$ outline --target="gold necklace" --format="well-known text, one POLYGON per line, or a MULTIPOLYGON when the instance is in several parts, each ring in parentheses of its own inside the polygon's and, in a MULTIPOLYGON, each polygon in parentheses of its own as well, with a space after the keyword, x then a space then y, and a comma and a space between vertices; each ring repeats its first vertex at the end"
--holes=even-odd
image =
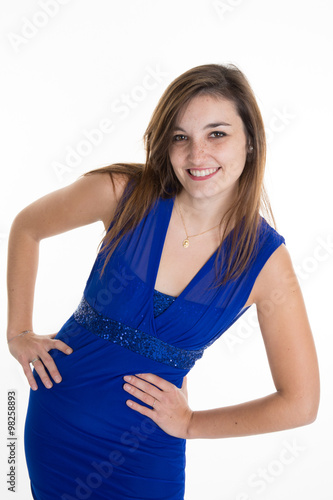
POLYGON ((198 234, 189 236, 186 227, 182 214, 179 202, 177 199, 178 208, 179 206, 179 211, 184 228, 185 229, 186 237, 183 241, 182 244, 184 248, 187 248, 189 245, 189 238, 192 238, 203 234, 219 226, 221 224, 218 224, 215 226, 203 232, 199 233, 198 234))

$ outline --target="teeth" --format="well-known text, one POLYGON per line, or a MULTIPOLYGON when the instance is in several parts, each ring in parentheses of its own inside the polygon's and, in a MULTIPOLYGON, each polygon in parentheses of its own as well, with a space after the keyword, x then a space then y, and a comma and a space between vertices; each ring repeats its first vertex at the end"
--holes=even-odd
POLYGON ((191 174, 192 175, 197 177, 201 177, 209 175, 217 171, 219 169, 217 168, 212 168, 214 169, 198 170, 189 170, 191 174))

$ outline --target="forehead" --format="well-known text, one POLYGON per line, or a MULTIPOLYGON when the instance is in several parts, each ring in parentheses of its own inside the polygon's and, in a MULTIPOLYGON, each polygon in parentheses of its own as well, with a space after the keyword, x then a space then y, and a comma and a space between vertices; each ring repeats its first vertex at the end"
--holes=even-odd
POLYGON ((203 122, 206 120, 217 123, 222 121, 230 123, 231 121, 235 124, 242 122, 237 110, 234 102, 229 99, 216 95, 209 95, 201 94, 190 99, 180 110, 175 121, 175 125, 179 125, 186 122, 203 122))

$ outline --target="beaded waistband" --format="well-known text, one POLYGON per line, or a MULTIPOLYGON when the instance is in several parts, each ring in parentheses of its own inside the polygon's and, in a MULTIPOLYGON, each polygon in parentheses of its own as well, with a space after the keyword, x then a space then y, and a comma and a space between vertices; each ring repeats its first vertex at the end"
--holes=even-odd
POLYGON ((83 297, 73 316, 75 321, 91 332, 106 340, 113 342, 134 352, 156 361, 176 368, 187 369, 192 368, 197 360, 203 356, 204 349, 198 350, 185 350, 164 342, 158 338, 114 320, 101 314, 92 307, 83 297))

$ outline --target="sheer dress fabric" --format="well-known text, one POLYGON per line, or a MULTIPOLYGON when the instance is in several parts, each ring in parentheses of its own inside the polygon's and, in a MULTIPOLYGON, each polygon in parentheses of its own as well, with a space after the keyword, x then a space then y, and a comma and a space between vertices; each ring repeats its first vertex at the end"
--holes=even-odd
MULTIPOLYGON (((178 297, 172 297, 155 290, 155 283, 164 243, 175 199, 159 199, 134 230, 124 236, 112 256, 101 279, 99 273, 104 261, 100 254, 96 258, 77 308, 56 335, 73 348, 73 353, 68 356, 56 350, 50 351, 63 378, 62 382, 46 390, 34 369, 38 390, 30 392, 25 428, 25 449, 32 494, 35 500, 63 500, 84 499, 107 500, 183 500, 185 488, 186 440, 167 435, 150 419, 130 409, 125 402, 131 397, 123 388, 125 374, 155 373, 180 388, 184 377, 201 358, 206 348, 215 342, 247 309, 245 305, 257 276, 271 255, 285 240, 262 218, 256 249, 246 271, 237 279, 215 289, 210 288, 215 276, 214 253, 178 297)), ((227 256, 231 232, 224 241, 223 248, 227 256)))

